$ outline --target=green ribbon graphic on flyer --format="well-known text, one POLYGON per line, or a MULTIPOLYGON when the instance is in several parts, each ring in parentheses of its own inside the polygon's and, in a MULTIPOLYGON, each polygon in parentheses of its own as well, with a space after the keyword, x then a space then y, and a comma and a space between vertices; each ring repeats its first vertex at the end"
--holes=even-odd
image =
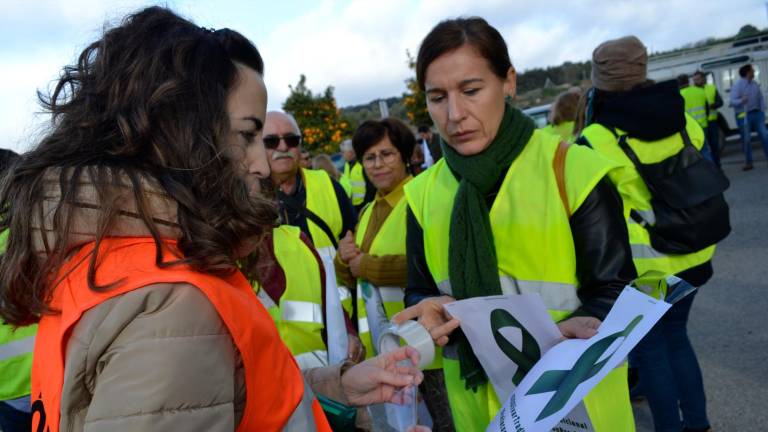
POLYGON ((518 366, 517 370, 511 381, 517 386, 532 367, 541 357, 540 349, 535 339, 521 323, 510 314, 507 310, 501 309, 496 309, 491 312, 490 319, 491 328, 493 336, 497 344, 504 354, 518 366), (506 327, 515 327, 521 330, 522 334, 522 351, 518 349, 501 334, 499 330, 506 327))
POLYGON ((644 315, 637 315, 624 330, 610 335, 600 340, 587 349, 576 362, 571 370, 546 371, 530 389, 526 395, 555 392, 536 420, 539 421, 562 409, 580 384, 598 374, 615 353, 621 345, 602 361, 598 361, 612 344, 618 339, 627 336, 637 325, 642 319, 644 315))

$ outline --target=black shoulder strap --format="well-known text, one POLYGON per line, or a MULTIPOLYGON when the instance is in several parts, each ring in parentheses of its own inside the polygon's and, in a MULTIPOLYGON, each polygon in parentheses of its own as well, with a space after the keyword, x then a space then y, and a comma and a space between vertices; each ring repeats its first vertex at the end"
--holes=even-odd
POLYGON ((686 128, 684 127, 680 132, 681 135, 683 140, 684 146, 688 146, 693 147, 695 151, 696 150, 691 141, 687 132, 686 128))
POLYGON ((580 135, 574 142, 575 144, 592 148, 592 146, 588 139, 583 135, 580 135))
MULTIPOLYGON (((648 183, 643 177, 643 173, 640 167, 642 164, 634 151, 632 150, 627 141, 628 135, 624 134, 618 137, 618 144, 627 156, 632 162, 641 178, 648 187, 648 183)), ((644 227, 645 227, 649 224, 642 217, 635 209, 631 209, 630 213, 630 217, 637 223, 644 227)))
POLYGON ((294 198, 281 191, 277 191, 278 198, 287 205, 287 206, 300 213, 317 225, 328 237, 332 243, 335 249, 338 249, 338 242, 332 231, 326 222, 316 214, 310 210, 304 205, 300 203, 294 198))
POLYGON ((642 164, 636 154, 629 145, 627 141, 629 136, 625 134, 618 137, 618 145, 632 162, 634 166, 638 169, 638 173, 642 176, 642 174, 639 169, 642 164))

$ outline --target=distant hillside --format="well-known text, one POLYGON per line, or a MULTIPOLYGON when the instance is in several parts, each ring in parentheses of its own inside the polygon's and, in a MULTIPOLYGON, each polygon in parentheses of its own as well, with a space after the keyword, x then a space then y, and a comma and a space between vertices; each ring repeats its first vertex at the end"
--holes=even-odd
MULTIPOLYGON (((568 61, 558 66, 530 69, 518 74, 517 87, 518 94, 515 99, 515 104, 522 108, 551 103, 558 94, 572 86, 587 87, 591 73, 591 61, 573 62, 568 61)), ((651 57, 697 48, 764 34, 768 29, 761 30, 751 25, 744 25, 736 35, 724 38, 709 38, 686 44, 678 48, 666 51, 652 53, 651 57)), ((354 127, 366 119, 380 119, 378 100, 363 105, 345 107, 341 109, 343 114, 354 127)), ((391 97, 386 99, 391 116, 408 122, 402 102, 402 97, 391 97)))
MULTIPOLYGON (((342 115, 350 124, 354 131, 361 122, 370 119, 378 119, 382 117, 379 108, 379 100, 375 100, 366 104, 350 106, 341 108, 342 115)), ((405 108, 402 102, 402 97, 390 97, 385 99, 389 112, 389 116, 399 119, 407 123, 408 121, 405 108)))

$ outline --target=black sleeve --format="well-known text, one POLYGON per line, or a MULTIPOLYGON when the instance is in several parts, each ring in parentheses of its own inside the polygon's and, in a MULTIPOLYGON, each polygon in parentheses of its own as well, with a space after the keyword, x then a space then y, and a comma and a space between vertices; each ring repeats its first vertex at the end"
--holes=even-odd
POLYGON ((341 185, 335 180, 331 179, 341 213, 342 219, 342 230, 339 239, 343 238, 348 230, 354 232, 357 223, 357 214, 349 198, 341 185))
POLYGON ((715 102, 713 106, 712 107, 713 109, 717 109, 723 106, 724 102, 721 96, 717 90, 716 89, 715 96, 715 102))
POLYGON ((440 296, 441 294, 431 274, 428 269, 424 250, 423 235, 423 231, 409 207, 407 213, 406 251, 407 259, 407 283, 404 301, 406 308, 418 303, 425 298, 430 297, 440 296))
POLYGON ((578 316, 593 316, 602 320, 607 314, 624 287, 637 277, 632 258, 627 228, 623 215, 623 208, 621 199, 610 181, 604 178, 590 193, 584 202, 570 218, 570 222, 575 248, 577 264, 577 276, 580 283, 578 295, 583 304, 572 314, 578 316))

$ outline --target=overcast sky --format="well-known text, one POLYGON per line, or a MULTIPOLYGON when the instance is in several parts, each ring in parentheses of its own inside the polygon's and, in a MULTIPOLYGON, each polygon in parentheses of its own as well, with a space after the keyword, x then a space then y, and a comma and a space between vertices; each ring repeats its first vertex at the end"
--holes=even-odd
POLYGON ((405 90, 404 81, 410 74, 406 64, 406 50, 415 53, 422 38, 441 19, 463 15, 483 16, 505 36, 514 65, 520 70, 588 59, 593 48, 601 41, 634 33, 653 51, 665 50, 712 36, 734 35, 742 25, 749 23, 761 28, 768 26, 765 0, 653 0, 631 1, 609 0, 430 0, 408 1, 401 0, 309 1, 298 0, 206 1, 171 0, 166 2, 139 0, 102 1, 98 0, 0 0, 0 146, 22 151, 27 149, 48 118, 37 114, 36 89, 47 89, 63 65, 71 63, 88 43, 98 39, 104 25, 117 22, 125 14, 148 5, 163 3, 201 26, 218 28, 227 27, 240 31, 255 43, 264 56, 270 109, 279 109, 288 93, 288 85, 296 83, 301 73, 306 74, 308 86, 317 92, 332 84, 340 106, 366 103, 374 99, 399 95, 405 90))

